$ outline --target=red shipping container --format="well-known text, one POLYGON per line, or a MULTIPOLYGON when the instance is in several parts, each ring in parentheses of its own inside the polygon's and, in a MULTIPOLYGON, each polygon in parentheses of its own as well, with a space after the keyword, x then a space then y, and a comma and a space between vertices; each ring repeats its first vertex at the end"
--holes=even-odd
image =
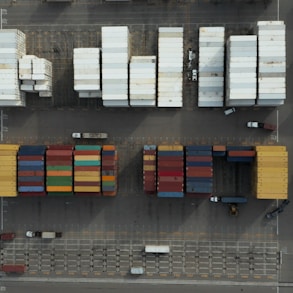
POLYGON ((19 192, 18 195, 21 196, 45 196, 48 194, 45 192, 31 192, 33 193, 27 192, 19 192))
POLYGON ((164 176, 162 177, 158 177, 158 181, 161 182, 184 182, 184 177, 168 177, 164 176))
POLYGON ((38 182, 30 181, 32 182, 18 182, 18 186, 44 186, 45 184, 45 182, 44 181, 38 182))
POLYGON ((53 150, 73 150, 73 146, 69 145, 50 145, 46 147, 48 148, 46 149, 53 150))
POLYGON ((64 161, 69 160, 73 160, 73 157, 71 156, 47 156, 47 160, 54 161, 60 161, 58 160, 64 161))
POLYGON ((72 153, 74 153, 74 155, 99 155, 101 154, 99 150, 76 150, 72 153))
POLYGON ((143 153, 143 155, 156 155, 156 150, 144 150, 143 153))
POLYGON ((212 162, 213 159, 212 156, 190 156, 186 157, 186 162, 212 162))
POLYGON ((212 172, 204 171, 192 171, 188 170, 187 172, 186 170, 186 177, 206 177, 211 178, 213 177, 213 173, 212 172))
POLYGON ((101 186, 101 182, 89 182, 85 181, 83 182, 77 181, 79 182, 75 181, 74 182, 74 186, 101 186))
POLYGON ((151 175, 156 174, 156 171, 143 171, 143 174, 146 175, 151 175))
POLYGON ((159 169, 158 176, 162 177, 160 176, 184 176, 184 172, 182 171, 168 171, 170 172, 164 171, 160 171, 159 169))
POLYGON ((73 154, 74 153, 70 150, 47 150, 46 155, 47 157, 56 156, 72 156, 73 154))
POLYGON ((183 171, 183 167, 160 167, 156 169, 160 172, 181 172, 183 171))
POLYGON ((41 156, 18 156, 18 160, 21 161, 42 161, 44 160, 44 156, 40 155, 41 156))
POLYGON ((182 161, 159 161, 158 164, 159 167, 181 167, 179 166, 183 167, 184 166, 184 162, 182 161))
POLYGON ((46 163, 47 166, 72 166, 72 161, 67 161, 69 160, 65 161, 61 160, 59 161, 55 161, 47 160, 46 163))
POLYGON ((214 169, 211 167, 200 166, 196 167, 192 166, 193 167, 186 167, 186 170, 189 171, 195 171, 204 172, 202 171, 210 172, 214 169))
POLYGON ((18 171, 18 177, 27 176, 44 176, 45 174, 45 172, 43 171, 18 171))
POLYGON ((112 166, 102 166, 101 170, 104 171, 113 171, 117 170, 117 168, 112 166))
POLYGON ((181 157, 171 156, 159 156, 157 157, 158 161, 183 161, 183 157, 179 156, 181 157))
POLYGON ((143 161, 143 164, 146 166, 155 166, 156 165, 156 161, 154 160, 152 161, 143 161))
POLYGON ((101 171, 101 167, 99 166, 74 166, 74 171, 101 171))
POLYGON ((157 189, 158 192, 182 192, 183 190, 183 184, 181 183, 171 182, 163 182, 158 184, 157 189))
POLYGON ((256 152, 253 150, 249 151, 249 150, 238 151, 234 150, 235 151, 228 151, 228 156, 235 157, 255 157, 256 152))

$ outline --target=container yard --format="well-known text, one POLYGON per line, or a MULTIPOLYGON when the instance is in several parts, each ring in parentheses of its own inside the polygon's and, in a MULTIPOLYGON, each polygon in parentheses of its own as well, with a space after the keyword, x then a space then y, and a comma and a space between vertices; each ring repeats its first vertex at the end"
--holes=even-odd
POLYGON ((158 96, 157 107, 182 107, 183 103, 183 42, 183 35, 184 31, 183 27, 159 27, 158 52, 158 96))
POLYGON ((101 146, 95 145, 76 145, 74 152, 74 192, 78 195, 91 195, 100 196, 101 194, 101 146))
POLYGON ((79 98, 101 98, 100 71, 100 48, 74 48, 73 53, 74 80, 74 90, 78 92, 79 98))
POLYGON ((230 36, 227 43, 226 72, 226 106, 251 106, 255 104, 256 97, 257 77, 257 35, 247 36, 230 36))
POLYGON ((20 146, 18 153, 18 167, 17 171, 18 177, 18 194, 21 196, 46 196, 45 173, 45 160, 46 146, 20 146))
POLYGON ((224 60, 225 38, 225 27, 200 27, 199 32, 199 62, 198 70, 199 74, 198 87, 198 107, 223 107, 224 103, 224 60))
POLYGON ((278 106, 283 104, 286 97, 286 27, 283 21, 257 21, 258 39, 258 94, 257 105, 262 106, 278 106))
POLYGON ((128 96, 128 65, 130 57, 130 34, 127 26, 117 26, 113 27, 109 26, 110 27, 102 27, 102 89, 103 87, 102 95, 103 105, 107 107, 109 106, 114 107, 129 107, 128 96))
POLYGON ((156 56, 132 56, 130 64, 130 93, 129 91, 130 106, 149 107, 156 107, 156 56))
POLYGON ((104 145, 102 151, 102 190, 103 196, 115 196, 117 195, 118 185, 118 156, 116 148, 114 145, 104 145))
POLYGON ((169 197, 180 198, 184 196, 184 149, 182 145, 159 145, 157 155, 157 197, 169 197))
POLYGON ((155 194, 156 192, 156 183, 157 171, 156 173, 157 166, 156 157, 157 153, 157 149, 156 145, 144 145, 143 152, 143 177, 144 193, 149 194, 155 194))

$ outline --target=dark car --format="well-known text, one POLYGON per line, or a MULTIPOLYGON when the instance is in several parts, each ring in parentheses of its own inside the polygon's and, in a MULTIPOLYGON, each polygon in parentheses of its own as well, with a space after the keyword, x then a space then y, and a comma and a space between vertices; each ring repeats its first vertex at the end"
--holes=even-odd
POLYGON ((266 214, 265 216, 267 219, 271 219, 275 217, 279 214, 283 212, 285 207, 291 202, 288 200, 284 200, 279 207, 278 207, 272 211, 266 214))

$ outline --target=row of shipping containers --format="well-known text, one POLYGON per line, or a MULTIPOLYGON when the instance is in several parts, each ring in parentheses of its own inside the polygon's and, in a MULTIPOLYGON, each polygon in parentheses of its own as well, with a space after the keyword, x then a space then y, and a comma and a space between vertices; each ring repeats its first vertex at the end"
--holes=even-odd
POLYGON ((256 157, 254 169, 254 191, 258 199, 288 199, 288 154, 285 146, 256 146, 256 157))
POLYGON ((229 163, 254 163, 255 167, 251 165, 254 171, 254 190, 252 191, 258 199, 284 199, 288 197, 288 154, 285 146, 227 146, 223 145, 205 146, 188 146, 184 147, 180 145, 163 145, 159 146, 151 145, 145 145, 143 149, 143 186, 145 194, 157 194, 158 197, 192 197, 203 198, 210 197, 213 192, 213 158, 219 157, 225 160, 229 163))
POLYGON ((75 147, 70 145, 36 145, 32 146, 26 145, 23 146, 4 144, 0 146, 0 196, 4 197, 27 196, 48 196, 56 195, 60 196, 73 195, 115 196, 117 194, 118 182, 118 154, 115 146, 111 145, 98 146, 96 145, 76 145, 75 147))
POLYGON ((186 174, 186 195, 190 197, 211 197, 213 190, 213 167, 212 146, 186 146, 185 158, 186 174))

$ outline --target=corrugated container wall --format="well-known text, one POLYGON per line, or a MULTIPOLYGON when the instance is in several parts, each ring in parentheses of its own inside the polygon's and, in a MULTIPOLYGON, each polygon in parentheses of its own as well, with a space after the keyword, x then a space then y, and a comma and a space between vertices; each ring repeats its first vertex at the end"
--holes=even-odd
POLYGON ((198 77, 198 107, 223 107, 224 101, 224 65, 225 27, 200 27, 199 34, 199 54, 198 77))
POLYGON ((183 27, 159 27, 158 54, 158 96, 157 107, 183 107, 183 52, 183 37, 184 31, 183 27))
POLYGON ((286 27, 283 21, 260 21, 257 23, 258 35, 258 92, 257 105, 264 106, 276 106, 284 104, 284 100, 286 99, 286 27))
POLYGON ((129 107, 128 96, 128 72, 130 53, 130 34, 127 26, 111 26, 107 27, 102 27, 102 95, 103 105, 113 107, 129 107))

